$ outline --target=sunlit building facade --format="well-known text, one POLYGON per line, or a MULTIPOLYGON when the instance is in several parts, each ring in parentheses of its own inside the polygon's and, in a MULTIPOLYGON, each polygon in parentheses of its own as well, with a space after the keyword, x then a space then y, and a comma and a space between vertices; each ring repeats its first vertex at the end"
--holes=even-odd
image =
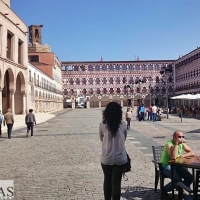
POLYGON ((27 27, 21 19, 11 10, 10 5, 10 0, 0 0, 0 109, 3 113, 7 112, 7 108, 11 108, 14 114, 25 114, 27 110, 27 104, 26 106, 27 98, 27 66, 28 62, 27 45, 27 27))
POLYGON ((174 67, 174 60, 161 60, 141 61, 109 61, 87 62, 62 62, 63 96, 64 94, 64 107, 67 107, 67 102, 72 101, 72 108, 76 108, 74 102, 77 96, 85 96, 87 101, 87 108, 96 107, 105 107, 109 101, 115 101, 124 106, 130 105, 133 106, 143 103, 147 106, 153 103, 162 106, 166 105, 166 90, 165 83, 168 82, 168 98, 174 95, 174 77, 172 72, 167 78, 160 74, 161 69, 166 67, 170 64, 174 67))
MULTIPOLYGON (((175 62, 175 71, 174 69, 175 77, 175 84, 174 82, 175 90, 175 95, 188 94, 195 94, 200 93, 200 49, 198 46, 197 49, 196 49, 181 57, 175 62)), ((193 103, 197 105, 198 101, 196 100, 195 99, 193 103)), ((181 104, 180 100, 176 100, 177 104, 181 104)), ((185 101, 185 103, 190 103, 187 101, 185 101)))
POLYGON ((56 55, 51 51, 51 47, 46 44, 42 45, 42 29, 43 25, 30 25, 29 28, 29 38, 28 51, 29 67, 28 71, 29 91, 29 99, 32 101, 29 101, 29 107, 34 107, 36 112, 50 112, 63 109, 62 79, 61 72, 61 63, 56 55))

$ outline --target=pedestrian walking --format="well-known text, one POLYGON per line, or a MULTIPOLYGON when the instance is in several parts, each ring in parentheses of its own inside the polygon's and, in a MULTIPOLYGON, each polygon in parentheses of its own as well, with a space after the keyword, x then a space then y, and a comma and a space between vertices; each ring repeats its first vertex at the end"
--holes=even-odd
POLYGON ((127 122, 127 130, 130 130, 130 125, 132 114, 131 110, 128 106, 125 116, 125 118, 127 122))
POLYGON ((156 122, 157 120, 157 108, 153 103, 152 106, 152 118, 153 122, 156 122))
POLYGON ((29 113, 26 114, 25 119, 25 123, 27 126, 27 132, 26 136, 27 138, 30 130, 31 130, 31 136, 33 136, 33 129, 34 123, 36 126, 36 122, 35 115, 33 113, 33 109, 29 109, 29 113))
POLYGON ((152 106, 150 105, 147 112, 148 112, 148 120, 150 120, 151 122, 152 118, 152 106))
POLYGON ((5 123, 7 126, 8 139, 11 139, 11 135, 14 122, 14 118, 10 108, 8 108, 7 113, 4 114, 4 121, 3 122, 5 127, 5 123))
POLYGON ((145 114, 145 108, 143 103, 142 106, 140 108, 140 116, 141 116, 139 120, 139 121, 143 120, 144 121, 145 116, 144 112, 145 114))
POLYGON ((104 192, 104 196, 105 200, 116 200, 120 200, 121 192, 121 182, 123 171, 127 162, 127 157, 125 149, 125 142, 127 135, 127 131, 126 122, 122 120, 122 108, 118 103, 114 102, 110 102, 106 107, 106 108, 103 112, 103 121, 99 127, 99 136, 102 143, 102 150, 100 159, 104 175, 104 182, 103 186, 104 192))
POLYGON ((2 137, 2 127, 1 127, 3 120, 3 116, 1 112, 1 109, 0 112, 0 137, 2 137))

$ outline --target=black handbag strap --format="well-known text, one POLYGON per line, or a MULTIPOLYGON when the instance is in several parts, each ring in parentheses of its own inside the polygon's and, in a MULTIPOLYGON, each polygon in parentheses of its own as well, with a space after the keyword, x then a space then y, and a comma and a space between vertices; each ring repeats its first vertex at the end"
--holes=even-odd
POLYGON ((128 180, 128 176, 124 173, 123 172, 123 177, 124 181, 127 181, 128 180))

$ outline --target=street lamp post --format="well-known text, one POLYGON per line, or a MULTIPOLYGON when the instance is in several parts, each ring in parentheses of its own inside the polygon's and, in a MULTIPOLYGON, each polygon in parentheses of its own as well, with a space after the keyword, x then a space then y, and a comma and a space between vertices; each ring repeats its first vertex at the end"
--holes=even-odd
POLYGON ((166 107, 167 119, 169 119, 169 110, 168 106, 169 108, 168 101, 168 82, 169 74, 173 72, 172 66, 170 63, 167 67, 163 68, 160 72, 160 74, 163 74, 165 79, 166 93, 166 107))
POLYGON ((150 107, 151 105, 151 82, 149 85, 149 89, 150 99, 150 107))
POLYGON ((128 103, 128 92, 130 88, 131 90, 131 86, 129 85, 125 85, 124 88, 126 92, 127 98, 127 108, 129 106, 128 103))
MULTIPOLYGON (((145 82, 140 79, 139 79, 135 81, 135 84, 139 84, 139 92, 141 96, 141 88, 140 84, 145 82)), ((138 101, 138 103, 139 103, 139 102, 138 101)), ((141 102, 140 103, 141 105, 141 102)))
POLYGON ((169 110, 168 106, 169 108, 168 103, 168 76, 169 75, 165 74, 165 79, 166 83, 165 81, 166 87, 166 100, 167 114, 167 120, 169 117, 169 110))

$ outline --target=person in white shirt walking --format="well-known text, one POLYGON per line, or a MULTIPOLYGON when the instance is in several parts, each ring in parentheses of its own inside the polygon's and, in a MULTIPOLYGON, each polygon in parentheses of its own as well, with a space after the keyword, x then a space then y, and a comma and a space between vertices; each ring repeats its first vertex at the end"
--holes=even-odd
POLYGON ((152 121, 155 122, 157 121, 157 108, 153 103, 152 105, 152 121))

